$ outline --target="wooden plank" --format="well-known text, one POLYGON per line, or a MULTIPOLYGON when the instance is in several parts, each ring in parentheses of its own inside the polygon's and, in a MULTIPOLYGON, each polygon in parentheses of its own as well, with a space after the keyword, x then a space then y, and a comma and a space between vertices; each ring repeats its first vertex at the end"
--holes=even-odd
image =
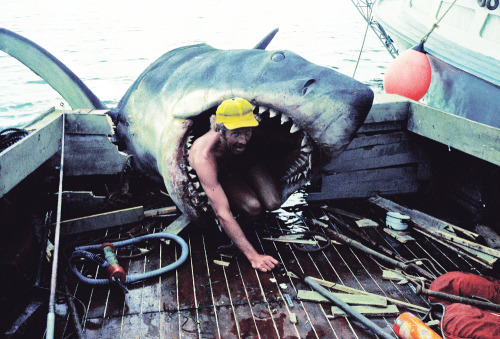
POLYGON ((366 135, 358 133, 358 134, 351 142, 346 149, 346 151, 349 150, 377 145, 383 145, 388 144, 397 143, 410 140, 409 133, 406 131, 398 131, 396 132, 386 133, 382 134, 366 135))
POLYGON ((126 224, 128 224, 142 220, 144 217, 144 211, 142 206, 136 207, 98 214, 85 217, 66 220, 61 222, 61 230, 62 234, 73 234, 116 226, 126 224))
POLYGON ((190 224, 190 220, 188 216, 184 214, 182 214, 167 227, 166 226, 165 232, 166 232, 177 235, 178 234, 185 228, 190 224))
POLYGON ((438 110, 412 101, 408 122, 408 130, 415 133, 439 142, 476 157, 492 163, 496 165, 500 165, 500 129, 482 124, 454 115, 438 110))
POLYGON ((368 146, 365 148, 361 148, 344 151, 341 155, 326 165, 324 169, 327 173, 335 171, 336 173, 377 168, 410 164, 419 162, 418 155, 410 149, 408 142, 399 142, 389 144, 368 146))
POLYGON ((87 135, 67 134, 65 138, 65 176, 72 176, 95 175, 111 175, 123 172, 124 165, 127 160, 127 155, 119 150, 110 140, 108 136, 104 135, 87 135))
MULTIPOLYGON (((352 308, 362 314, 372 316, 399 315, 399 310, 396 305, 388 305, 385 307, 361 306, 352 306, 352 308)), ((340 316, 350 316, 347 314, 337 306, 332 306, 332 317, 334 318, 340 316)))
POLYGON ((376 96, 375 101, 366 119, 365 120, 365 124, 379 123, 384 122, 400 121, 404 121, 408 118, 408 114, 410 105, 410 101, 407 99, 400 96, 387 96, 384 98, 381 96, 376 96))
POLYGON ((406 121, 392 121, 377 123, 365 123, 361 126, 357 132, 358 134, 369 133, 377 133, 397 131, 401 131, 406 129, 407 122, 406 121))
POLYGON ((427 215, 425 213, 418 211, 409 209, 399 205, 387 199, 380 197, 370 198, 369 201, 385 209, 399 212, 404 214, 409 215, 415 227, 417 227, 427 231, 431 234, 439 238, 457 243, 493 256, 500 258, 500 251, 468 240, 457 236, 443 230, 448 227, 451 229, 455 228, 459 229, 459 227, 453 225, 427 215))
POLYGON ((418 183, 416 179, 417 168, 410 166, 408 167, 386 168, 340 173, 328 176, 323 176, 322 183, 321 192, 309 192, 307 200, 309 201, 331 199, 356 198, 366 198, 381 194, 392 194, 413 193, 418 191, 418 183))
MULTIPOLYGON (((337 293, 333 293, 334 296, 348 304, 363 305, 381 306, 385 307, 387 304, 387 299, 374 295, 358 294, 337 293)), ((327 299, 317 292, 316 291, 298 290, 297 297, 302 300, 318 302, 327 303, 331 303, 331 301, 327 299)))
POLYGON ((170 207, 165 207, 157 209, 149 210, 145 211, 144 214, 145 217, 150 217, 168 214, 174 213, 177 211, 177 207, 175 206, 168 206, 170 207))
POLYGON ((473 249, 452 241, 441 238, 423 229, 415 228, 416 231, 422 233, 426 236, 450 248, 455 251, 467 256, 473 260, 482 264, 489 268, 492 268, 494 263, 499 259, 493 256, 473 249))
MULTIPOLYGON (((60 150, 62 135, 63 120, 62 113, 58 113, 50 115, 39 124, 40 128, 27 136, 15 144, 0 153, 0 198, 7 193, 18 184, 60 150)), ((56 162, 60 163, 60 157, 56 162)))
POLYGON ((68 134, 99 135, 112 135, 114 134, 112 122, 110 116, 106 113, 110 110, 93 110, 88 113, 73 112, 65 114, 66 132, 68 134))

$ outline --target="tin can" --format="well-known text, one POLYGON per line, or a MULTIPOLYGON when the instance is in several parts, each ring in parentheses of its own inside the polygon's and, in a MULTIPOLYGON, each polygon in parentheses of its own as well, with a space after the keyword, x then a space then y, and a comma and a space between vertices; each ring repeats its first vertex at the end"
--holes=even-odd
POLYGON ((416 316, 408 312, 402 314, 395 320, 393 328, 394 332, 402 339, 442 339, 442 337, 440 336, 429 327, 416 316))

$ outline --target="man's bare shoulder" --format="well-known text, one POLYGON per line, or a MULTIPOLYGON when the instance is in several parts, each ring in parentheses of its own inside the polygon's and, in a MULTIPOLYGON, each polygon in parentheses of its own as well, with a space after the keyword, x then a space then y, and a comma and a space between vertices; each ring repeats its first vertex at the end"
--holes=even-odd
POLYGON ((196 170, 204 168, 207 166, 216 166, 217 163, 216 158, 217 158, 216 149, 215 150, 218 140, 218 134, 212 131, 208 132, 195 140, 189 152, 189 160, 192 167, 196 170))

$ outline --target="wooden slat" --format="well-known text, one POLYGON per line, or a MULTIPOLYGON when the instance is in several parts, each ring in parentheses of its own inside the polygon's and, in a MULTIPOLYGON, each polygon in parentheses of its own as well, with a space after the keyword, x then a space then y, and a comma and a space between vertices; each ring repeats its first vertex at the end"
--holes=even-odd
POLYGON ((399 142, 388 144, 367 146, 366 148, 361 148, 344 151, 340 156, 329 163, 324 169, 327 173, 332 172, 346 172, 369 169, 418 163, 419 160, 417 155, 410 149, 407 142, 399 142))
POLYGON ((412 193, 418 191, 418 183, 416 179, 417 170, 414 166, 408 167, 384 168, 377 169, 340 173, 322 177, 322 182, 321 193, 310 192, 308 196, 308 201, 331 199, 356 198, 370 197, 379 194, 383 195, 390 194, 412 193))
POLYGON ((62 234, 73 234, 90 231, 116 226, 120 225, 133 223, 142 220, 144 217, 144 210, 142 206, 136 207, 110 212, 93 215, 85 217, 66 220, 61 222, 61 230, 62 234))
POLYGON ((119 152, 117 147, 111 142, 108 136, 104 135, 91 135, 67 134, 65 138, 65 176, 71 176, 94 175, 111 175, 123 172, 124 165, 127 159, 127 155, 123 152, 119 152))
POLYGON ((401 121, 405 121, 408 117, 408 113, 410 104, 408 99, 395 95, 387 95, 384 97, 379 95, 375 97, 375 101, 365 121, 365 124, 382 123, 386 122, 401 121))
POLYGON ((66 130, 66 134, 98 135, 112 135, 114 134, 112 121, 108 114, 106 114, 109 110, 92 110, 91 112, 85 113, 75 112, 65 114, 66 130))
POLYGON ((61 112, 50 115, 39 124, 40 128, 10 147, 0 153, 0 198, 4 195, 59 151, 61 146, 63 117, 61 112))
MULTIPOLYGON (((399 310, 396 305, 389 305, 385 307, 361 306, 352 306, 353 309, 362 314, 369 316, 395 315, 399 315, 399 310)), ((349 316, 342 310, 336 306, 332 306, 332 317, 343 316, 349 316)))
POLYGON ((500 165, 500 129, 488 126, 460 117, 414 102, 411 105, 408 123, 408 130, 454 148, 461 151, 492 163, 496 165, 500 165))
MULTIPOLYGON (((348 304, 366 305, 379 306, 387 306, 387 299, 378 296, 368 295, 361 295, 342 293, 333 293, 334 296, 348 304)), ((330 301, 317 292, 315 291, 299 290, 297 296, 298 298, 303 300, 319 302, 326 303, 332 303, 330 301)))

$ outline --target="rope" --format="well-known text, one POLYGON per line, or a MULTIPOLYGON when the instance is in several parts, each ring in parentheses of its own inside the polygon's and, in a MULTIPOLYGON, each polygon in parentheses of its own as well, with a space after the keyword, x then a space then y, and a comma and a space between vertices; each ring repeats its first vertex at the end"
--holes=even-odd
MULTIPOLYGON (((361 56, 364 46, 368 30, 368 29, 370 25, 370 20, 366 20, 367 24, 365 31, 364 36, 360 50, 358 57, 358 58, 353 74, 352 78, 354 78, 355 75, 360 61, 361 56)), ((369 17, 371 17, 371 7, 370 10, 369 17)))
POLYGON ((437 28, 442 19, 444 18, 449 11, 455 4, 457 1, 458 0, 454 0, 453 2, 443 14, 432 26, 429 32, 422 38, 420 42, 422 43, 426 41, 435 28, 437 28))

